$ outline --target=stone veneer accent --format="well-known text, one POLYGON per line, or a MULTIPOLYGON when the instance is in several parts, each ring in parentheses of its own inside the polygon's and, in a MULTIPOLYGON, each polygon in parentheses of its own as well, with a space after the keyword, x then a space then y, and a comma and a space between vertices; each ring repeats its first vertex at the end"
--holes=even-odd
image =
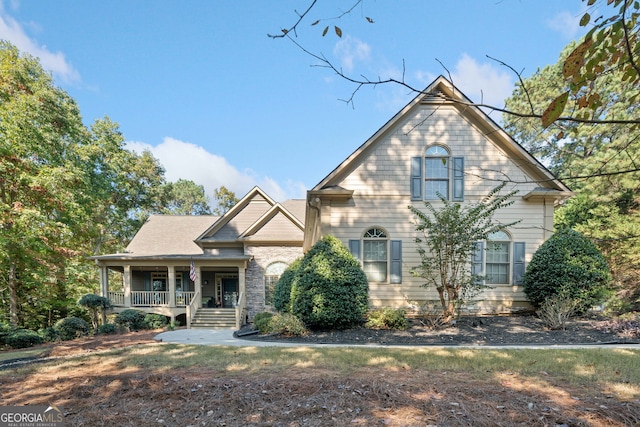
POLYGON ((253 255, 253 259, 249 262, 246 272, 246 295, 249 321, 252 321, 255 314, 260 312, 265 311, 264 272, 267 266, 275 262, 283 262, 290 265, 294 260, 303 256, 302 247, 278 246, 251 246, 245 248, 245 255, 253 255))

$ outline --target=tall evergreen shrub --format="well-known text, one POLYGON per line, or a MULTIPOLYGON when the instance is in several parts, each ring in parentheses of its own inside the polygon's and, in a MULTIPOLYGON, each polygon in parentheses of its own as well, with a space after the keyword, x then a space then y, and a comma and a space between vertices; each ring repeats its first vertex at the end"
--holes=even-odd
POLYGON ((291 296, 291 313, 296 316, 312 329, 347 329, 361 323, 367 314, 368 308, 368 281, 358 262, 340 240, 332 236, 325 236, 320 240, 306 253, 301 262, 300 268, 292 283, 291 296))

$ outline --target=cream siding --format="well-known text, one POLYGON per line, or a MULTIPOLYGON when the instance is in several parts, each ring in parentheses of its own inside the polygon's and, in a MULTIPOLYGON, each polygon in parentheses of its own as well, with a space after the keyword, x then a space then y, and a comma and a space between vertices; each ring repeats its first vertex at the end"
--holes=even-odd
MULTIPOLYGON (((512 206, 496 213, 495 220, 506 223, 521 220, 508 230, 514 242, 526 242, 526 264, 530 261, 531 255, 545 239, 552 226, 553 206, 540 201, 525 201, 521 197, 542 184, 534 182, 522 165, 515 161, 477 126, 465 119, 455 107, 438 107, 421 105, 416 107, 415 114, 390 129, 364 152, 359 163, 331 184, 354 191, 353 198, 347 202, 325 201, 322 207, 322 234, 332 234, 338 237, 347 245, 350 239, 360 239, 368 227, 377 226, 387 230, 389 240, 402 240, 402 284, 370 283, 370 301, 372 306, 389 306, 417 308, 425 305, 427 299, 437 303, 438 298, 436 290, 423 288, 424 279, 411 277, 409 270, 420 263, 414 240, 416 236, 415 227, 408 205, 422 208, 425 202, 410 201, 410 162, 412 157, 422 156, 426 147, 435 143, 448 147, 451 157, 464 156, 464 200, 468 202, 479 201, 502 181, 509 181, 504 191, 519 190, 512 206)), ((505 311, 516 310, 527 306, 526 298, 520 287, 509 285, 494 285, 479 296, 476 308, 485 311, 505 311)))

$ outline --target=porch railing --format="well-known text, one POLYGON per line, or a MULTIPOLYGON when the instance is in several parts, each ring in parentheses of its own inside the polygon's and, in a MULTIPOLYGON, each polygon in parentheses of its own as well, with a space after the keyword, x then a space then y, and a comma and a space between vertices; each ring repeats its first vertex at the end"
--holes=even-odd
POLYGON ((240 329, 244 323, 245 318, 247 310, 246 307, 246 298, 244 292, 241 292, 238 299, 237 303, 235 307, 236 329, 240 329))
MULTIPOLYGON (((169 306, 169 292, 165 291, 131 291, 131 306, 169 306)), ((190 305, 194 299, 195 295, 195 292, 185 291, 176 291, 175 298, 176 307, 185 307, 190 305)), ((112 291, 108 291, 108 297, 112 305, 117 306, 125 306, 124 292, 112 291)))
POLYGON ((199 292, 195 292, 195 293, 192 298, 188 305, 186 307, 186 316, 187 328, 190 329, 191 327, 191 323, 196 314, 198 307, 197 301, 199 300, 199 292))

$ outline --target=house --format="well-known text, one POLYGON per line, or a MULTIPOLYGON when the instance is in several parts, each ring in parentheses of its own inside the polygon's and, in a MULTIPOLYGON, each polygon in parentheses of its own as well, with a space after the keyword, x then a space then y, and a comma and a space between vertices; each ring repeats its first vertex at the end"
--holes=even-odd
POLYGON ((269 295, 283 270, 294 260, 302 256, 304 200, 291 200, 281 203, 276 202, 256 186, 222 217, 152 215, 137 233, 123 253, 93 257, 101 270, 101 294, 108 297, 117 312, 130 308, 164 315, 190 325, 192 321, 203 326, 238 326, 271 303, 264 297, 269 295))
POLYGON ((518 189, 513 205, 496 213, 493 219, 506 223, 521 220, 516 226, 491 237, 491 245, 484 245, 472 261, 472 269, 485 274, 488 287, 477 299, 474 309, 483 312, 510 312, 529 307, 520 283, 527 263, 536 249, 552 234, 554 207, 572 195, 569 189, 444 77, 439 77, 307 193, 307 199, 277 203, 256 187, 222 217, 151 217, 129 245, 127 253, 95 257, 102 270, 102 292, 122 307, 139 307, 176 317, 213 304, 236 310, 236 324, 269 307, 270 289, 283 269, 324 235, 331 234, 341 239, 361 263, 369 281, 371 306, 423 309, 437 298, 437 294, 422 287, 423 280, 411 276, 408 271, 420 262, 414 241, 416 236, 414 220, 408 206, 423 207, 426 200, 437 206, 439 193, 456 202, 465 203, 479 201, 501 182, 507 181, 509 190, 518 189), (123 273, 123 290, 113 292, 106 281, 110 269, 123 273), (187 279, 191 259, 195 266, 195 283, 187 279), (160 304, 155 303, 156 294, 160 295, 160 304))

